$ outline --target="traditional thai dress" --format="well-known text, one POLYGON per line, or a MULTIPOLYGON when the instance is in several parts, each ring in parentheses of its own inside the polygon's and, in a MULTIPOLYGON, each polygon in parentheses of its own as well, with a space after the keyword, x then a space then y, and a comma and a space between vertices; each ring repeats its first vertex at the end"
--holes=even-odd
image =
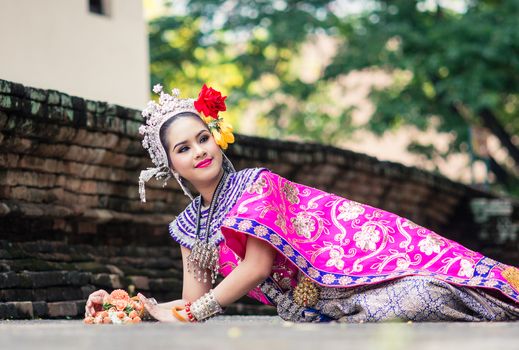
MULTIPOLYGON (((263 303, 276 306, 279 316, 286 320, 298 322, 320 322, 327 321, 350 322, 407 321, 502 321, 519 319, 519 270, 482 255, 396 214, 288 180, 266 168, 249 168, 230 174, 226 179, 211 222, 207 224, 208 209, 201 211, 201 229, 210 224, 210 241, 219 246, 220 256, 220 273, 225 277, 244 259, 247 237, 253 236, 269 243, 277 252, 271 274, 266 280, 247 294, 263 303)), ((195 242, 196 210, 200 200, 199 195, 169 226, 171 236, 184 247, 191 248, 195 242)))

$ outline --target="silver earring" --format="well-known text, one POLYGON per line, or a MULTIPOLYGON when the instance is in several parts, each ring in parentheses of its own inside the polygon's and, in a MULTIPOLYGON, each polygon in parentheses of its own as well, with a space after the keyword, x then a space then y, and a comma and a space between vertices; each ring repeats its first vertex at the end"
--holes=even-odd
POLYGON ((173 175, 179 184, 185 195, 189 197, 192 201, 194 198, 190 191, 185 184, 183 178, 180 177, 179 173, 172 171, 173 175))

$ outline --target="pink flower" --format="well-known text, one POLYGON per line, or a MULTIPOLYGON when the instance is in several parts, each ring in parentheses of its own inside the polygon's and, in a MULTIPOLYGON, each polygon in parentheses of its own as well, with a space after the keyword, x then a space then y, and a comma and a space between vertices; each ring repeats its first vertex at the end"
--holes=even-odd
POLYGON ((95 316, 98 317, 98 316, 104 318, 104 317, 108 317, 108 312, 106 311, 100 311, 96 312, 95 316))
POLYGON ((124 300, 127 302, 131 301, 130 300, 130 298, 127 292, 121 289, 117 289, 111 292, 110 296, 112 300, 112 301, 119 300, 124 300))
POLYGON ((128 302, 124 300, 115 300, 115 302, 114 304, 116 308, 118 311, 122 311, 128 306, 128 302))

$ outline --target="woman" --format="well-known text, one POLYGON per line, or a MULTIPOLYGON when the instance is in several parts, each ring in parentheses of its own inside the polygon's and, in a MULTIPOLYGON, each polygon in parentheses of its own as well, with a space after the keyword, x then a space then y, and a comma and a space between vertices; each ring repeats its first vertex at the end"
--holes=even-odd
MULTIPOLYGON (((139 294, 149 314, 160 321, 171 322, 202 321, 222 312, 224 308, 246 294, 264 303, 276 306, 280 317, 286 320, 301 322, 337 321, 342 322, 415 321, 502 321, 519 319, 519 270, 481 255, 395 214, 310 187, 289 181, 265 168, 245 169, 237 172, 222 151, 233 141, 232 128, 218 114, 226 110, 225 98, 218 92, 204 85, 197 100, 179 98, 177 89, 170 96, 158 85, 153 90, 160 95, 159 103, 151 102, 142 114, 148 121, 139 130, 144 136, 143 143, 156 167, 141 172, 139 184, 141 199, 145 201, 144 183, 153 177, 166 180, 173 175, 192 202, 169 226, 171 236, 181 245, 183 265, 183 286, 182 299, 160 304, 139 294), (194 198, 187 186, 187 181, 201 194, 194 198), (226 277, 212 289, 217 273, 226 277)), ((86 309, 87 316, 98 310, 106 291, 97 291, 88 298, 86 309)))

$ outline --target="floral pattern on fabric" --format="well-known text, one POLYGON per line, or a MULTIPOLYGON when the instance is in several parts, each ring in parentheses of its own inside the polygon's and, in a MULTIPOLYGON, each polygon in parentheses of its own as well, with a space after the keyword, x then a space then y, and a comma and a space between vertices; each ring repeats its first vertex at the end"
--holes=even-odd
POLYGON ((377 284, 345 288, 320 287, 320 299, 314 307, 308 308, 301 307, 294 302, 293 293, 277 290, 274 284, 264 283, 261 288, 269 299, 276 305, 278 313, 284 320, 295 322, 327 322, 331 320, 342 323, 377 322, 384 322, 463 321, 479 322, 486 321, 514 321, 519 319, 519 306, 506 302, 486 293, 481 289, 473 289, 466 287, 453 285, 441 280, 424 276, 407 276, 377 284))
POLYGON ((377 283, 411 275, 427 276, 457 285, 496 289, 514 301, 519 302, 519 293, 500 272, 510 267, 484 256, 396 214, 290 181, 270 171, 263 171, 249 188, 255 190, 245 192, 227 215, 221 226, 222 232, 230 248, 236 251, 243 251, 243 239, 236 239, 241 235, 252 235, 269 242, 278 252, 279 258, 285 258, 287 269, 298 269, 319 285, 331 287, 351 287, 377 283))

